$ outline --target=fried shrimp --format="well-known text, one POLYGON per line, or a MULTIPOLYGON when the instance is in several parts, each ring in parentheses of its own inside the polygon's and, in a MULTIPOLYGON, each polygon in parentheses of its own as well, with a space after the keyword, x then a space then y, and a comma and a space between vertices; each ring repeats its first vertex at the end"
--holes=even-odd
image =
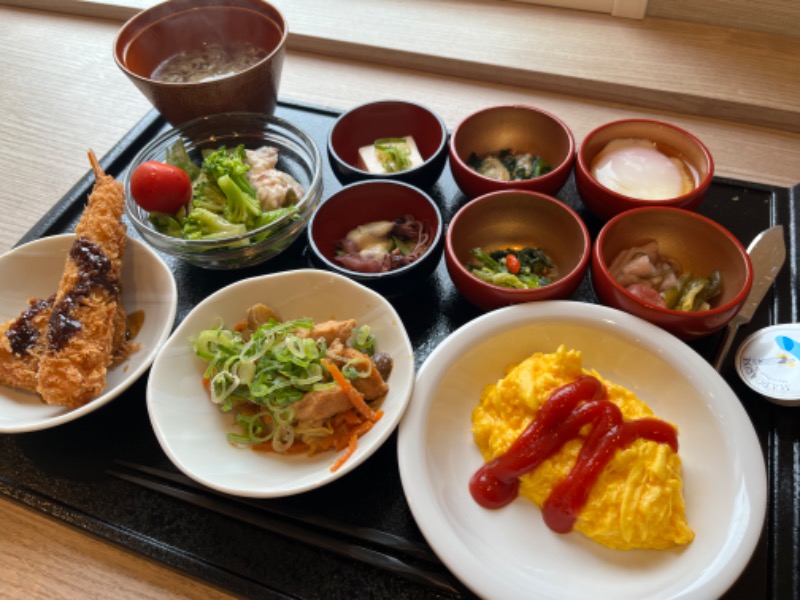
POLYGON ((46 403, 73 408, 84 404, 101 394, 106 386, 106 375, 108 367, 126 357, 132 348, 127 335, 126 315, 121 299, 121 267, 127 239, 126 228, 121 219, 124 208, 124 187, 112 177, 104 173, 91 150, 89 158, 96 180, 85 209, 75 229, 75 239, 69 251, 58 288, 54 295, 46 300, 30 299, 28 308, 15 319, 0 326, 0 383, 37 392, 46 403))
POLYGON ((114 354, 115 329, 124 328, 124 315, 121 311, 120 273, 127 238, 125 227, 121 220, 124 208, 124 192, 121 184, 103 172, 93 153, 88 155, 97 179, 85 210, 75 230, 76 238, 70 250, 48 324, 45 352, 39 362, 37 390, 46 403, 75 407, 83 404, 102 393, 106 384, 106 373, 114 354))
POLYGON ((29 298, 28 305, 19 316, 0 325, 0 384, 35 392, 36 390, 39 361, 44 351, 46 330, 52 310, 54 296, 45 300, 34 298, 29 298))

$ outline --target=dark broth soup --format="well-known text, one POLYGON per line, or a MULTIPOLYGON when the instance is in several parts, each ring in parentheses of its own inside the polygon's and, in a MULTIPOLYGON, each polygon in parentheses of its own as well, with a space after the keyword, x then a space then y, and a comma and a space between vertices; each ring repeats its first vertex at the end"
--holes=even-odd
POLYGON ((146 24, 121 39, 121 59, 126 68, 141 77, 176 83, 217 79, 243 71, 270 55, 280 46, 284 36, 284 26, 269 16, 249 9, 230 6, 209 7, 179 11, 146 24))
POLYGON ((151 78, 158 81, 173 83, 194 83, 208 81, 232 75, 242 71, 256 64, 268 54, 264 48, 248 42, 240 42, 224 45, 220 43, 213 42, 204 44, 198 48, 180 52, 166 59, 154 69, 151 78))

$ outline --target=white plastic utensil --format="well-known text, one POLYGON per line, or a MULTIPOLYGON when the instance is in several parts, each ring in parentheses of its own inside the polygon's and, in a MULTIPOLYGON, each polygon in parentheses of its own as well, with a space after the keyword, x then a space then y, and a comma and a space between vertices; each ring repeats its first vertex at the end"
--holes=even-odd
POLYGON ((754 276, 751 290, 740 312, 729 322, 721 345, 713 362, 714 369, 720 371, 723 363, 726 358, 739 327, 750 322, 755 312, 783 266, 786 255, 786 250, 782 225, 777 225, 762 232, 755 237, 747 249, 752 263, 754 276))

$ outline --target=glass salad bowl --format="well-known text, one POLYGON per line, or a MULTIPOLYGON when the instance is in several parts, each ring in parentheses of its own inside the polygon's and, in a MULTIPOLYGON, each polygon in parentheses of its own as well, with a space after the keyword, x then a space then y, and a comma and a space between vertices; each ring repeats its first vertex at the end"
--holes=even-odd
MULTIPOLYGON (((323 189, 321 156, 314 142, 305 132, 283 119, 259 113, 222 113, 196 119, 158 135, 135 156, 124 175, 127 217, 142 238, 160 251, 200 267, 211 269, 236 269, 260 264, 281 253, 302 233, 312 214, 321 201, 323 189), (291 198, 287 197, 282 207, 262 206, 262 210, 273 215, 251 229, 243 230, 194 227, 195 240, 185 237, 187 230, 180 227, 194 203, 190 202, 181 212, 168 215, 151 213, 138 204, 131 192, 132 175, 140 165, 148 161, 167 162, 168 153, 172 162, 187 161, 199 167, 207 154, 223 147, 232 150, 242 144, 248 151, 267 146, 278 150, 276 170, 291 176, 303 189, 291 198)), ((194 184, 196 189, 199 176, 195 175, 194 184)), ((188 165, 189 170, 197 169, 188 165)))

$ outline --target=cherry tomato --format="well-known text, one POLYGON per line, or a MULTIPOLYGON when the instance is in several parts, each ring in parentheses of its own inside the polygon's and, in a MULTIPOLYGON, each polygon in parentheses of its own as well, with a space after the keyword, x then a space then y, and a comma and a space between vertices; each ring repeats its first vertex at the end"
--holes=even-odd
POLYGON ((509 253, 506 257, 506 265, 508 272, 512 274, 516 274, 520 271, 521 265, 519 260, 516 255, 509 253))
POLYGON ((183 206, 189 202, 192 196, 192 185, 189 176, 181 169, 172 165, 155 161, 146 161, 138 166, 132 174, 130 184, 131 193, 136 203, 145 210, 171 214, 176 212, 183 206))

